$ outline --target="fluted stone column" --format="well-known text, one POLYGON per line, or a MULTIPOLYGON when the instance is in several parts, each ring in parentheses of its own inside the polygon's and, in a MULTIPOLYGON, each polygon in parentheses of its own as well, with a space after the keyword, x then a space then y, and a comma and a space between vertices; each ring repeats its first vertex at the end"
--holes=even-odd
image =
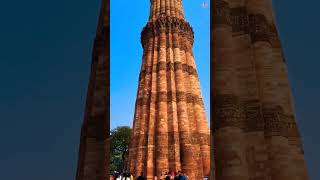
POLYGON ((251 32, 253 46, 254 60, 255 60, 257 76, 259 83, 260 96, 262 104, 262 113, 265 123, 265 133, 270 161, 270 175, 272 179, 295 179, 294 168, 290 168, 291 164, 290 158, 292 157, 291 153, 291 149, 288 143, 288 139, 286 137, 286 118, 283 118, 283 109, 279 100, 279 93, 284 93, 279 91, 277 84, 278 78, 276 73, 277 69, 276 65, 278 64, 272 53, 272 44, 270 43, 269 32, 269 26, 272 16, 266 12, 268 11, 265 1, 261 1, 258 5, 257 2, 249 1, 248 4, 248 8, 250 20, 250 25, 252 29, 252 34, 251 32))
POLYGON ((169 166, 168 157, 169 153, 168 142, 168 134, 167 101, 167 91, 166 68, 166 35, 164 29, 160 29, 159 34, 159 54, 157 64, 157 79, 158 77, 157 86, 158 91, 157 94, 157 108, 156 115, 157 113, 156 124, 156 147, 157 145, 156 151, 157 155, 156 160, 156 173, 159 174, 164 170, 168 171, 169 166))
MULTIPOLYGON (((156 62, 152 62, 150 69, 146 72, 152 75, 151 79, 152 79, 151 85, 150 104, 149 116, 148 139, 148 145, 147 161, 146 159, 147 163, 146 171, 147 179, 152 179, 156 173, 155 168, 155 154, 156 156, 155 147, 155 140, 156 140, 154 135, 155 131, 156 113, 156 108, 157 88, 157 81, 156 62)), ((151 38, 149 42, 149 43, 153 43, 152 51, 152 55, 153 59, 157 59, 158 57, 158 39, 159 38, 150 36, 151 38)))
POLYGON ((167 39, 167 46, 168 44, 167 51, 167 68, 168 74, 167 72, 168 92, 168 125, 169 141, 172 142, 169 147, 169 169, 181 169, 180 154, 179 136, 177 123, 178 124, 177 106, 176 101, 176 86, 174 68, 174 64, 173 43, 172 36, 174 36, 170 33, 169 32, 167 39))
POLYGON ((213 54, 213 70, 214 78, 213 82, 214 92, 213 103, 216 105, 212 108, 215 113, 212 120, 214 133, 212 142, 216 150, 215 163, 217 180, 235 179, 269 179, 273 180, 288 179, 304 180, 308 179, 304 161, 302 144, 295 119, 293 104, 287 74, 286 66, 272 11, 272 0, 219 0, 214 3, 213 21, 214 25, 212 50, 213 54), (226 136, 219 140, 219 129, 222 122, 227 123, 230 115, 235 119, 227 126, 235 126, 242 129, 243 136, 242 143, 245 148, 243 154, 234 156, 243 156, 247 165, 243 170, 247 169, 247 176, 243 176, 235 169, 236 165, 230 162, 226 168, 223 163, 227 162, 221 152, 225 154, 239 144, 238 140, 228 141, 226 136), (234 94, 234 98, 220 100, 218 94, 220 92, 234 94), (239 117, 234 111, 230 114, 230 104, 238 104, 233 107, 239 107, 239 117), (229 147, 223 150, 227 142, 229 147), (223 74, 224 70, 229 72, 223 74), (221 110, 221 106, 226 108, 221 110), (234 175, 225 177, 229 174, 234 175))
POLYGON ((242 180, 248 180, 248 171, 246 155, 245 134, 243 125, 244 121, 243 112, 239 99, 239 88, 237 83, 236 68, 237 59, 233 56, 234 52, 234 41, 232 37, 232 27, 230 13, 230 2, 218 0, 214 2, 214 16, 213 39, 214 47, 212 48, 213 52, 213 62, 214 66, 211 71, 213 71, 214 85, 213 109, 214 115, 213 123, 214 123, 213 141, 216 145, 216 156, 215 160, 216 172, 216 179, 231 180, 235 179, 242 180))
POLYGON ((147 179, 152 179, 155 175, 160 176, 160 174, 171 170, 178 171, 182 170, 192 179, 202 178, 209 175, 210 158, 209 157, 209 130, 202 99, 194 59, 192 54, 193 36, 193 32, 191 26, 185 21, 183 13, 181 0, 151 0, 149 21, 142 31, 141 38, 141 42, 144 50, 137 97, 135 111, 132 136, 129 153, 129 170, 137 175, 144 171, 147 175, 147 179))
MULTIPOLYGON (((290 84, 288 78, 287 66, 279 38, 278 32, 273 18, 273 24, 271 27, 271 41, 273 49, 273 56, 278 64, 276 66, 278 69, 278 87, 281 92, 281 103, 283 106, 284 112, 288 118, 288 128, 287 133, 290 146, 291 145, 293 153, 293 162, 296 166, 295 175, 297 179, 308 179, 307 171, 306 166, 304 159, 304 153, 299 130, 296 120, 295 115, 293 100, 290 88, 290 84)), ((272 13, 272 1, 268 0, 267 3, 269 8, 269 12, 274 16, 272 13)))
POLYGON ((202 97, 200 86, 198 79, 198 75, 192 51, 192 46, 189 40, 186 44, 186 64, 185 68, 187 72, 189 81, 188 82, 189 85, 188 90, 188 102, 191 106, 193 110, 194 122, 190 127, 194 127, 193 132, 193 137, 197 137, 199 141, 195 141, 196 147, 199 146, 201 154, 198 154, 199 161, 198 166, 203 166, 203 170, 202 170, 204 174, 211 174, 209 169, 210 165, 210 155, 209 128, 207 124, 202 97))
POLYGON ((80 145, 79 149, 77 173, 76 176, 76 180, 104 180, 109 178, 109 156, 110 152, 109 131, 110 116, 109 106, 110 100, 109 96, 110 88, 109 90, 110 67, 109 54, 110 56, 109 47, 109 14, 108 1, 106 0, 102 0, 101 9, 98 24, 96 35, 94 42, 93 48, 91 68, 90 79, 87 95, 86 104, 84 115, 84 119, 81 130, 80 145))
POLYGON ((265 177, 268 172, 266 169, 268 156, 266 142, 264 135, 264 123, 261 112, 261 103, 259 99, 258 83, 257 79, 254 59, 252 58, 251 37, 250 38, 249 18, 245 2, 240 0, 230 1, 230 11, 233 39, 233 53, 232 55, 236 62, 235 64, 240 104, 243 109, 245 121, 244 125, 247 163, 248 165, 248 173, 249 179, 261 179, 265 177))

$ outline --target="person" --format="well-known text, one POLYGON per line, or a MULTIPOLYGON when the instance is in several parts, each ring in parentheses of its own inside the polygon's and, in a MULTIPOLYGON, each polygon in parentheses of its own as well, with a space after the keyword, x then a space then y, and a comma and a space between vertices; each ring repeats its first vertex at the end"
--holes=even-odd
POLYGON ((128 170, 127 172, 126 170, 126 177, 125 175, 126 179, 127 180, 131 180, 130 174, 131 175, 128 170))
POLYGON ((137 179, 138 180, 146 180, 146 178, 143 173, 142 171, 141 174, 137 179))
POLYGON ((184 173, 185 172, 181 172, 180 180, 187 180, 187 178, 184 173))
POLYGON ((112 174, 110 174, 110 180, 114 180, 114 175, 112 174))
POLYGON ((158 178, 155 174, 154 179, 154 180, 158 180, 158 178))
POLYGON ((126 171, 125 170, 122 174, 122 179, 120 180, 130 180, 126 178, 128 178, 128 175, 126 171))
POLYGON ((174 180, 179 180, 180 178, 177 172, 175 172, 175 175, 174 180))
POLYGON ((163 174, 161 172, 160 179, 160 180, 164 180, 163 174))
POLYGON ((170 180, 170 175, 166 173, 165 176, 165 180, 170 180))
POLYGON ((134 174, 130 173, 130 180, 134 180, 133 175, 134 174))
POLYGON ((115 180, 120 180, 118 174, 115 174, 114 177, 115 180))
POLYGON ((170 173, 171 176, 174 176, 175 175, 175 171, 171 170, 170 173))
POLYGON ((181 171, 178 171, 178 174, 179 180, 182 178, 182 174, 181 171))
POLYGON ((184 173, 184 175, 186 178, 186 180, 189 180, 189 176, 188 178, 187 174, 184 173))

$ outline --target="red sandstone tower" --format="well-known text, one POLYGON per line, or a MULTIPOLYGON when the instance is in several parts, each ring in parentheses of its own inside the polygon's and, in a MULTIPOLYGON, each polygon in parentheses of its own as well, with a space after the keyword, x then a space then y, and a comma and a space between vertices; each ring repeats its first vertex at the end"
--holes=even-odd
POLYGON ((249 180, 253 179, 270 180, 308 180, 304 159, 303 149, 299 131, 297 127, 287 73, 287 69, 283 54, 272 11, 272 0, 214 0, 213 5, 212 23, 211 58, 212 63, 211 72, 211 79, 213 110, 211 122, 213 133, 212 143, 215 150, 215 180, 249 180))
POLYGON ((206 117, 192 49, 194 38, 192 28, 189 23, 185 21, 181 0, 151 0, 150 13, 149 21, 142 31, 141 36, 141 41, 143 48, 143 54, 135 109, 132 138, 130 146, 128 167, 130 171, 138 175, 143 172, 147 175, 147 179, 151 179, 156 175, 158 176, 165 171, 174 170, 176 171, 181 170, 185 172, 191 180, 197 180, 205 175, 209 175, 210 165, 210 158, 209 129, 206 117))
POLYGON ((110 126, 109 128, 109 99, 110 101, 109 92, 110 92, 109 87, 109 53, 109 8, 107 0, 102 0, 101 11, 98 24, 96 36, 94 43, 92 58, 90 80, 88 88, 84 120, 81 131, 80 145, 76 180, 105 180, 109 179, 109 144, 108 139, 110 126))

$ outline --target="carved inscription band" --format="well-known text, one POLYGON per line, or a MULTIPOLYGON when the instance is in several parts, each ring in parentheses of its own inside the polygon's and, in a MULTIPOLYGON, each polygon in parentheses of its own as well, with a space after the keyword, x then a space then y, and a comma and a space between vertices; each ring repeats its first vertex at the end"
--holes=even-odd
MULTIPOLYGON (((214 6, 214 24, 217 25, 228 25, 232 27, 233 36, 236 36, 246 34, 250 34, 252 44, 259 41, 268 42, 273 46, 279 46, 279 38, 274 24, 267 21, 265 15, 257 13, 255 14, 248 14, 246 7, 242 7, 230 8, 228 3, 223 0, 216 0, 214 6)), ((220 27, 216 26, 214 27, 220 27)))
POLYGON ((239 100, 237 96, 230 94, 226 94, 222 95, 219 95, 214 97, 214 114, 217 119, 214 122, 214 129, 216 130, 220 128, 227 127, 238 127, 242 129, 244 128, 244 119, 245 121, 244 113, 240 107, 239 100))
POLYGON ((295 138, 300 136, 296 123, 293 116, 283 114, 283 109, 279 106, 272 108, 261 108, 261 107, 258 101, 254 101, 246 102, 241 105, 237 96, 230 94, 225 94, 223 95, 219 95, 214 97, 214 113, 216 118, 214 121, 214 129, 216 130, 220 128, 227 127, 237 127, 242 129, 246 132, 259 131, 264 130, 266 136, 276 136, 291 137, 295 138))
POLYGON ((204 106, 202 98, 197 95, 190 93, 183 92, 177 91, 178 92, 169 91, 167 92, 163 92, 151 93, 151 95, 146 96, 138 98, 136 102, 137 102, 137 105, 149 105, 151 101, 152 102, 154 103, 161 102, 180 102, 193 103, 199 105, 203 107, 204 106))
MULTIPOLYGON (((194 132, 189 135, 189 133, 181 132, 178 133, 174 132, 170 132, 162 134, 157 134, 157 139, 161 140, 165 140, 169 139, 170 142, 174 142, 173 139, 183 139, 184 142, 186 142, 186 144, 195 144, 206 145, 210 145, 210 136, 209 134, 201 133, 194 132), (179 137, 179 133, 180 135, 183 134, 183 136, 181 137, 179 137)), ((143 138, 140 138, 137 143, 132 143, 132 145, 130 149, 134 148, 138 148, 139 144, 142 145, 146 146, 148 142, 147 143, 147 139, 143 138)), ((172 146, 174 146, 174 144, 169 145, 172 146)))
POLYGON ((278 107, 272 108, 263 108, 262 111, 263 118, 265 122, 265 128, 266 136, 274 136, 293 137, 300 137, 299 130, 298 132, 296 121, 295 123, 294 116, 285 115, 282 109, 279 105, 278 107))
POLYGON ((155 66, 154 68, 151 66, 145 66, 145 69, 140 72, 140 79, 146 76, 146 75, 150 75, 153 73, 160 73, 158 72, 162 70, 171 71, 176 71, 181 70, 188 73, 190 75, 192 75, 196 77, 198 76, 197 72, 195 68, 187 64, 183 64, 180 62, 162 62, 158 62, 158 63, 153 66, 155 66))
MULTIPOLYGON (((185 36, 185 38, 189 40, 191 44, 193 44, 194 38, 194 33, 192 28, 190 24, 184 20, 183 19, 179 19, 175 17, 170 17, 167 16, 159 18, 157 20, 149 22, 147 24, 143 29, 141 33, 141 42, 144 48, 145 47, 150 37, 160 36, 158 35, 162 32, 169 33, 176 33, 181 34, 185 36)), ((175 46, 175 43, 172 44, 175 46)))

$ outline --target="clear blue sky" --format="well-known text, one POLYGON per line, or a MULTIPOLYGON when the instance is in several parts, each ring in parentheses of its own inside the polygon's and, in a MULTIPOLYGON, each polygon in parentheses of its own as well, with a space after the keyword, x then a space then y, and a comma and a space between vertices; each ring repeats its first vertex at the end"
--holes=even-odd
MULTIPOLYGON (((0 164, 1 180, 73 180, 75 175, 81 124, 83 120, 83 113, 89 75, 92 47, 98 17, 100 1, 76 0, 57 0, 53 1, 33 0, 29 1, 21 0, 0 0, 0 101, 0 164)), ((319 131, 320 73, 319 48, 320 36, 319 11, 320 1, 309 1, 303 4, 301 0, 275 1, 278 23, 288 65, 289 73, 295 100, 297 115, 305 146, 306 159, 311 180, 320 180, 320 154, 319 131)), ((123 63, 123 73, 129 69, 134 69, 133 74, 121 83, 132 87, 133 99, 127 94, 122 94, 127 100, 120 103, 129 111, 133 112, 133 108, 128 101, 134 102, 141 59, 140 32, 147 20, 148 10, 143 8, 148 6, 149 0, 127 1, 112 0, 111 12, 113 16, 118 12, 128 12, 110 21, 121 21, 119 25, 126 27, 129 23, 131 31, 123 35, 128 41, 113 42, 111 46, 129 47, 128 53, 136 53, 124 60, 119 54, 117 59, 123 63), (135 8, 140 10, 128 11, 135 8)), ((205 92, 205 70, 200 70, 201 63, 206 63, 206 57, 201 57, 198 42, 209 42, 201 39, 206 35, 197 34, 208 20, 199 18, 206 15, 208 9, 200 9, 198 0, 184 0, 186 15, 188 20, 194 27, 196 38, 194 49, 199 72, 202 88, 205 92)), ((111 81, 111 90, 125 91, 125 87, 112 87, 115 82, 111 81)), ((118 117, 119 123, 133 120, 118 117)), ((111 34, 117 33, 122 29, 111 29, 111 34)), ((111 72, 122 78, 123 74, 116 72, 111 72)), ((131 114, 122 110, 121 114, 131 114)), ((110 71, 118 71, 117 68, 110 71)))
MULTIPOLYGON (((142 59, 142 54, 143 50, 140 41, 140 32, 147 22, 149 15, 149 10, 150 2, 146 0, 147 1, 111 1, 111 27, 110 31, 111 35, 111 105, 111 128, 121 125, 127 125, 132 126, 133 123, 135 103, 137 91, 139 75, 142 59)), ((193 50, 199 76, 207 117, 209 117, 210 109, 210 7, 204 8, 201 5, 202 0, 183 1, 186 19, 193 27, 195 34, 195 41, 193 50)))

